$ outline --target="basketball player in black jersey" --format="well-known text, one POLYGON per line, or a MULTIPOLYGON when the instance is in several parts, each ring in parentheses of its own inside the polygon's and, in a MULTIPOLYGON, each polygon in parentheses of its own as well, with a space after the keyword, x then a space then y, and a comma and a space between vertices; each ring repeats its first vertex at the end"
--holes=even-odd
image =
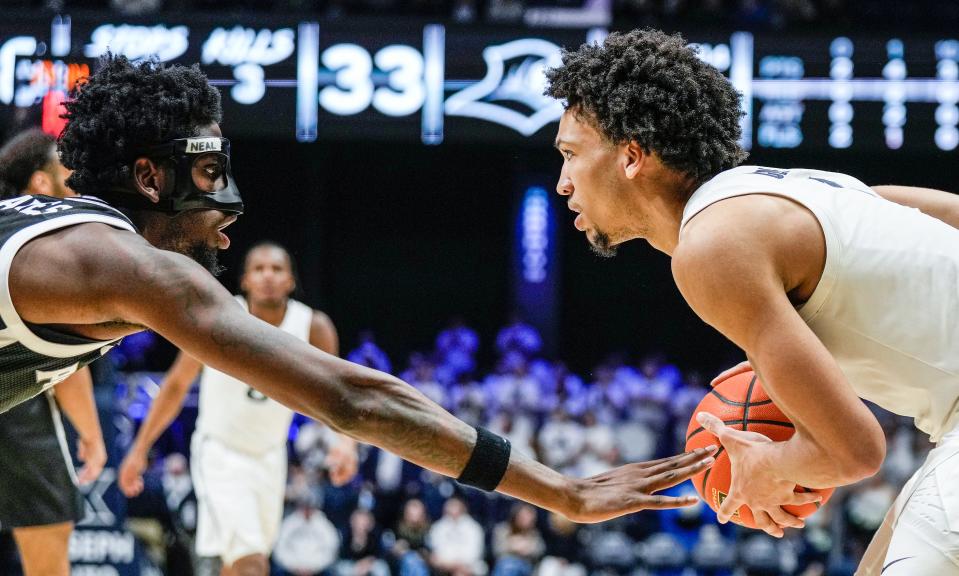
POLYGON ((219 95, 198 69, 147 62, 132 64, 121 56, 103 59, 99 68, 66 105, 68 125, 60 141, 61 161, 74 172, 67 183, 79 193, 103 197, 56 200, 29 196, 0 203, 0 410, 6 410, 52 386, 107 351, 123 336, 150 328, 196 359, 255 387, 268 396, 347 435, 395 453, 412 462, 480 488, 500 491, 581 522, 596 522, 644 509, 693 505, 694 497, 671 498, 654 493, 689 477, 711 464, 710 449, 653 462, 630 464, 584 480, 564 476, 511 449, 507 440, 462 422, 399 379, 331 356, 248 314, 209 272, 217 270, 216 251, 230 246, 223 231, 244 208, 230 171, 229 142, 221 136, 219 95))
MULTIPOLYGON (((67 576, 70 570, 68 547, 74 524, 82 518, 82 499, 76 483, 89 483, 99 475, 108 458, 92 394, 92 381, 88 367, 79 370, 58 386, 0 415, 0 529, 12 530, 25 576, 67 576), (84 464, 79 473, 75 472, 65 439, 60 413, 61 408, 78 432, 79 455, 84 464)), ((17 135, 0 149, 0 199, 29 194, 60 198, 77 195, 64 183, 70 172, 58 161, 55 139, 38 129, 31 129, 17 135)))

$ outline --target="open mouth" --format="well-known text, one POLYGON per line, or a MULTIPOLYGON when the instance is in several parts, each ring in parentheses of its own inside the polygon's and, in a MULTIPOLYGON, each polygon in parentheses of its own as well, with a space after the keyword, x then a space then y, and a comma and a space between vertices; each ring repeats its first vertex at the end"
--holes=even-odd
POLYGON ((223 250, 227 249, 230 245, 230 240, 228 236, 222 232, 231 224, 236 221, 237 217, 236 216, 232 216, 223 222, 221 225, 217 227, 218 234, 218 245, 219 249, 223 250))

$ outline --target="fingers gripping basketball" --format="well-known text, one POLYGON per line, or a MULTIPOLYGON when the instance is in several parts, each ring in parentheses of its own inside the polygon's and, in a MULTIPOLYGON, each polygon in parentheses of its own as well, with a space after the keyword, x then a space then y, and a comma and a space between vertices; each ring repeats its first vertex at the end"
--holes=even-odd
MULTIPOLYGON (((795 431, 792 423, 775 405, 763 389, 762 384, 752 370, 733 375, 717 383, 703 399, 697 407, 687 429, 686 451, 714 444, 720 444, 713 466, 691 478, 698 493, 712 509, 718 511, 728 494, 731 481, 730 461, 718 438, 701 426, 694 416, 700 412, 708 412, 719 418, 728 426, 734 429, 760 433, 774 441, 784 441, 791 437, 795 431)), ((796 485, 795 492, 816 492, 822 495, 822 502, 799 505, 787 505, 782 508, 797 517, 804 518, 810 516, 831 496, 833 489, 810 489, 796 485)), ((732 517, 733 522, 751 528, 757 528, 751 510, 743 505, 732 517)))

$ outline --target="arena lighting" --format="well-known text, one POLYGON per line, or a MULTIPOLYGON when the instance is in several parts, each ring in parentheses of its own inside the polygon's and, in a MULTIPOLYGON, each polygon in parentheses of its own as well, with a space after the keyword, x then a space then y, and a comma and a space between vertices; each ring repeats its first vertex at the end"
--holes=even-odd
MULTIPOLYGON (((61 14, 42 28, 34 24, 0 24, 0 106, 30 107, 46 100, 47 92, 56 89, 56 67, 67 66, 68 87, 76 73, 108 50, 134 58, 155 57, 164 62, 201 62, 215 85, 224 87, 227 116, 248 124, 248 131, 278 135, 293 128, 298 141, 315 141, 321 129, 349 137, 377 134, 390 139, 418 131, 423 144, 436 145, 450 140, 452 128, 460 138, 542 137, 563 111, 560 104, 543 96, 544 70, 559 63, 560 46, 602 41, 607 29, 535 31, 456 28, 402 21, 390 26, 325 24, 306 22, 265 27, 252 22, 225 22, 214 17, 181 23, 138 23, 77 21, 61 14), (252 112, 235 114, 236 107, 252 112)), ((950 151, 959 147, 959 39, 758 36, 747 32, 734 32, 694 44, 701 58, 725 74, 743 96, 742 143, 747 148, 844 148, 868 146, 895 149, 919 145, 950 151)))
POLYGON ((536 284, 546 280, 550 261, 549 256, 550 252, 549 239, 550 216, 547 191, 541 187, 535 186, 529 188, 525 194, 521 209, 520 222, 520 239, 522 270, 523 278, 526 282, 536 284))

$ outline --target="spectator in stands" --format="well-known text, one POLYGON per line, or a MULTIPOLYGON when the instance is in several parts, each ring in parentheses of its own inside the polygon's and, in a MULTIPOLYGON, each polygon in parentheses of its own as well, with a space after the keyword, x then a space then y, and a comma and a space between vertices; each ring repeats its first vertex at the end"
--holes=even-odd
POLYGON ((542 340, 537 330, 532 326, 524 322, 517 317, 514 317, 511 323, 499 331, 496 338, 496 345, 498 352, 502 355, 512 351, 518 352, 527 358, 531 358, 537 354, 542 348, 542 340))
POLYGON ((411 499, 405 503, 401 518, 394 529, 384 534, 383 545, 389 554, 389 559, 393 568, 393 572, 399 576, 429 576, 429 569, 426 560, 428 552, 426 541, 431 528, 430 520, 423 502, 418 499, 411 499))
POLYGON ((302 466, 295 464, 291 464, 288 470, 288 474, 286 490, 284 498, 285 506, 290 506, 294 507, 300 502, 308 498, 312 498, 316 501, 321 501, 320 495, 314 491, 320 489, 314 478, 309 476, 302 466))
POLYGON ((542 560, 538 569, 538 576, 586 576, 586 569, 583 564, 583 554, 584 546, 580 538, 580 526, 559 515, 550 513, 548 517, 544 533, 545 551, 546 556, 542 560))
POLYGON ((334 573, 338 576, 390 576, 389 567, 383 559, 380 546, 380 539, 373 515, 369 510, 359 508, 351 514, 349 528, 340 548, 340 559, 335 566, 334 573))
POLYGON ((365 366, 384 372, 391 373, 392 365, 387 354, 377 345, 372 331, 366 330, 361 332, 359 336, 360 344, 347 355, 347 360, 365 366))
POLYGON ((545 544, 541 534, 536 525, 537 517, 536 511, 532 506, 516 503, 513 508, 509 520, 496 526, 493 533, 493 551, 496 561, 492 576, 530 576, 533 572, 534 568, 545 552, 545 544))
POLYGON ((308 475, 314 478, 322 473, 330 465, 334 463, 330 460, 338 457, 338 453, 330 450, 339 442, 339 436, 324 424, 312 420, 308 420, 298 428, 293 447, 304 470, 308 475))
MULTIPOLYGON (((443 372, 448 373, 451 380, 464 372, 473 372, 476 368, 475 356, 479 348, 479 337, 475 330, 467 326, 461 318, 456 318, 450 323, 449 327, 442 331, 436 338, 435 347, 438 361, 443 372)), ((467 3, 471 0, 459 0, 459 4, 467 3)))
POLYGON ((273 554, 274 561, 290 576, 316 576, 332 565, 337 559, 341 539, 336 529, 320 510, 316 509, 313 498, 305 498, 299 504, 296 510, 284 518, 281 524, 278 538, 273 554))
POLYGON ((593 570, 608 571, 625 574, 637 564, 634 541, 625 531, 625 520, 620 520, 587 526, 583 536, 586 546, 586 552, 587 560, 593 570))
MULTIPOLYGON (((361 474, 367 484, 366 489, 372 494, 374 502, 373 511, 376 522, 379 526, 387 527, 396 526, 409 487, 416 484, 421 469, 391 453, 371 446, 361 466, 361 474)), ((405 507, 413 506, 406 502, 405 507)))
POLYGON ((587 399, 588 409, 592 411, 600 421, 607 423, 614 423, 620 420, 629 406, 630 397, 626 384, 616 377, 618 367, 610 364, 602 364, 594 370, 595 380, 588 386, 587 399))
POLYGON ((587 394, 585 385, 580 377, 570 372, 566 364, 561 361, 555 361, 548 367, 548 371, 539 378, 541 387, 540 412, 549 413, 560 407, 564 408, 572 417, 579 417, 587 410, 587 394))
POLYGON ((431 550, 430 564, 434 570, 443 575, 454 576, 481 576, 487 572, 487 567, 483 561, 485 546, 485 535, 482 527, 470 515, 463 500, 457 496, 452 496, 445 503, 442 517, 430 528, 428 542, 431 550))
POLYGON ((593 412, 586 412, 582 418, 584 439, 584 445, 576 466, 580 477, 589 477, 614 468, 619 460, 613 428, 609 425, 598 421, 593 412))
POLYGON ((520 409, 533 413, 538 411, 540 404, 540 383, 530 374, 528 361, 522 353, 512 350, 505 353, 499 363, 497 373, 489 376, 486 380, 487 395, 494 409, 501 409, 514 410, 520 409))
POLYGON ((637 383, 638 387, 630 391, 631 399, 651 399, 661 403, 668 402, 674 389, 679 383, 678 371, 674 366, 664 363, 658 355, 649 355, 640 362, 639 379, 637 383))
POLYGON ((541 428, 538 436, 541 460, 549 466, 559 470, 563 470, 571 474, 575 472, 575 466, 585 445, 585 433, 581 425, 570 418, 564 409, 557 409, 541 428))

